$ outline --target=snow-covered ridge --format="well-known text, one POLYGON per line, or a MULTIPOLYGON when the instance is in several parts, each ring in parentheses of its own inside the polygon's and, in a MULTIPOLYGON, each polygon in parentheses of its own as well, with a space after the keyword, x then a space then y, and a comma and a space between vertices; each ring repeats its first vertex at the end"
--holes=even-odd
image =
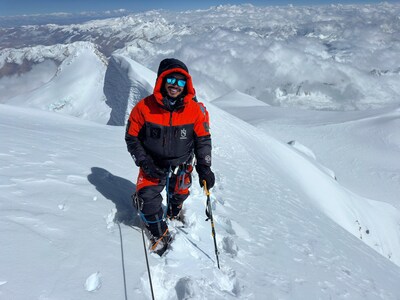
POLYGON ((12 65, 14 69, 21 69, 18 75, 5 75, 0 78, 0 102, 14 105, 27 106, 64 113, 91 120, 112 125, 124 125, 131 109, 140 99, 151 94, 156 77, 155 73, 140 65, 127 57, 113 55, 109 62, 98 50, 95 44, 88 42, 76 42, 69 44, 60 44, 52 46, 40 46, 17 49, 6 49, 0 52, 0 63, 7 72, 7 66, 12 65))
POLYGON ((105 75, 104 86, 104 92, 107 99, 106 102, 111 109, 110 118, 107 124, 112 125, 117 125, 121 126, 125 125, 129 117, 130 112, 134 105, 143 98, 149 95, 153 92, 153 86, 156 80, 156 74, 129 58, 117 55, 113 55, 109 61, 108 67, 105 75))
POLYGON ((48 46, 39 46, 20 49, 5 49, 0 52, 0 61, 4 66, 8 64, 21 65, 30 65, 30 69, 18 75, 4 76, 0 78, 1 103, 5 103, 13 105, 32 107, 63 113, 99 122, 106 123, 110 116, 110 109, 106 104, 103 91, 104 81, 107 65, 107 61, 94 44, 87 42, 77 42, 72 44, 48 46), (52 61, 57 61, 56 66, 52 61))
POLYGON ((4 67, 5 64, 10 64, 12 63, 20 65, 24 63, 25 60, 34 63, 38 63, 42 62, 47 59, 51 59, 60 62, 64 61, 65 59, 73 57, 79 55, 79 52, 86 50, 92 51, 105 63, 107 61, 103 54, 99 52, 96 45, 90 42, 82 41, 68 44, 59 44, 48 46, 39 45, 32 47, 26 47, 17 49, 15 48, 8 48, 0 50, 0 69, 4 67))

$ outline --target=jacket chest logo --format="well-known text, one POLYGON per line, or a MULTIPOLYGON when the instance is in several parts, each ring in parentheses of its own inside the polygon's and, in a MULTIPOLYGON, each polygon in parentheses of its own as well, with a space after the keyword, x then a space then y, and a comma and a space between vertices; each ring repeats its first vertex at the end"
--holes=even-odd
POLYGON ((161 137, 161 128, 153 127, 151 128, 150 129, 150 134, 151 138, 158 139, 161 137))
POLYGON ((181 130, 180 139, 182 140, 183 139, 187 139, 187 132, 185 128, 182 128, 181 130))

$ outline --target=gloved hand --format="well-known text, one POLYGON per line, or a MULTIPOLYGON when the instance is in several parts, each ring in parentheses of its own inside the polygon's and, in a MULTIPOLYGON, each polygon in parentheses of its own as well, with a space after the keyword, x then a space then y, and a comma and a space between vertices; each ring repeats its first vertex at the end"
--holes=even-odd
POLYGON ((210 167, 205 165, 196 165, 196 170, 199 176, 199 178, 200 186, 203 187, 203 182, 205 179, 207 187, 208 190, 212 188, 214 186, 215 182, 215 176, 210 167))
POLYGON ((151 178, 155 178, 159 179, 166 178, 167 175, 166 170, 164 170, 155 165, 154 161, 150 158, 152 157, 147 156, 147 158, 140 163, 140 166, 146 175, 151 178))

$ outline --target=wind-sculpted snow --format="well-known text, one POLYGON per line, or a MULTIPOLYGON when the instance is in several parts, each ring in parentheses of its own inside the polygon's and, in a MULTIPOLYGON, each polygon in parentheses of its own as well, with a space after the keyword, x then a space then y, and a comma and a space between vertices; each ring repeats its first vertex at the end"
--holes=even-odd
POLYGON ((180 12, 154 11, 110 19, 90 21, 82 24, 29 26, 4 29, 0 39, 1 47, 21 47, 20 42, 34 44, 68 43, 81 40, 92 41, 108 57, 115 51, 132 59, 155 71, 161 58, 175 56, 188 63, 195 79, 198 95, 202 98, 211 100, 235 89, 275 106, 292 106, 323 110, 348 110, 374 108, 399 103, 400 87, 400 38, 399 4, 382 3, 375 5, 341 5, 301 7, 290 6, 280 7, 255 7, 250 5, 213 7, 206 10, 180 12))
POLYGON ((112 125, 117 125, 122 126, 126 124, 131 110, 136 103, 143 98, 151 94, 153 90, 152 86, 155 82, 155 74, 128 58, 116 55, 111 57, 106 71, 104 83, 104 93, 107 99, 106 103, 112 110, 110 114, 110 118, 107 124, 112 125))

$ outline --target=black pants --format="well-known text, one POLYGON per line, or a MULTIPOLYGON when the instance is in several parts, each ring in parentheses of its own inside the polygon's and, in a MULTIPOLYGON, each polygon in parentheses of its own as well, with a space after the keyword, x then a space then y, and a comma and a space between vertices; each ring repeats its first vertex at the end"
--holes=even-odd
MULTIPOLYGON (((167 225, 164 219, 164 210, 162 206, 163 198, 161 194, 167 184, 167 178, 161 179, 149 178, 140 168, 137 184, 137 195, 142 202, 141 212, 150 231, 155 237, 161 236, 167 228, 167 225)), ((168 185, 169 201, 168 205, 175 206, 176 207, 182 204, 189 196, 189 189, 192 181, 191 179, 192 165, 182 165, 177 170, 177 172, 172 173, 169 179, 168 185)))

